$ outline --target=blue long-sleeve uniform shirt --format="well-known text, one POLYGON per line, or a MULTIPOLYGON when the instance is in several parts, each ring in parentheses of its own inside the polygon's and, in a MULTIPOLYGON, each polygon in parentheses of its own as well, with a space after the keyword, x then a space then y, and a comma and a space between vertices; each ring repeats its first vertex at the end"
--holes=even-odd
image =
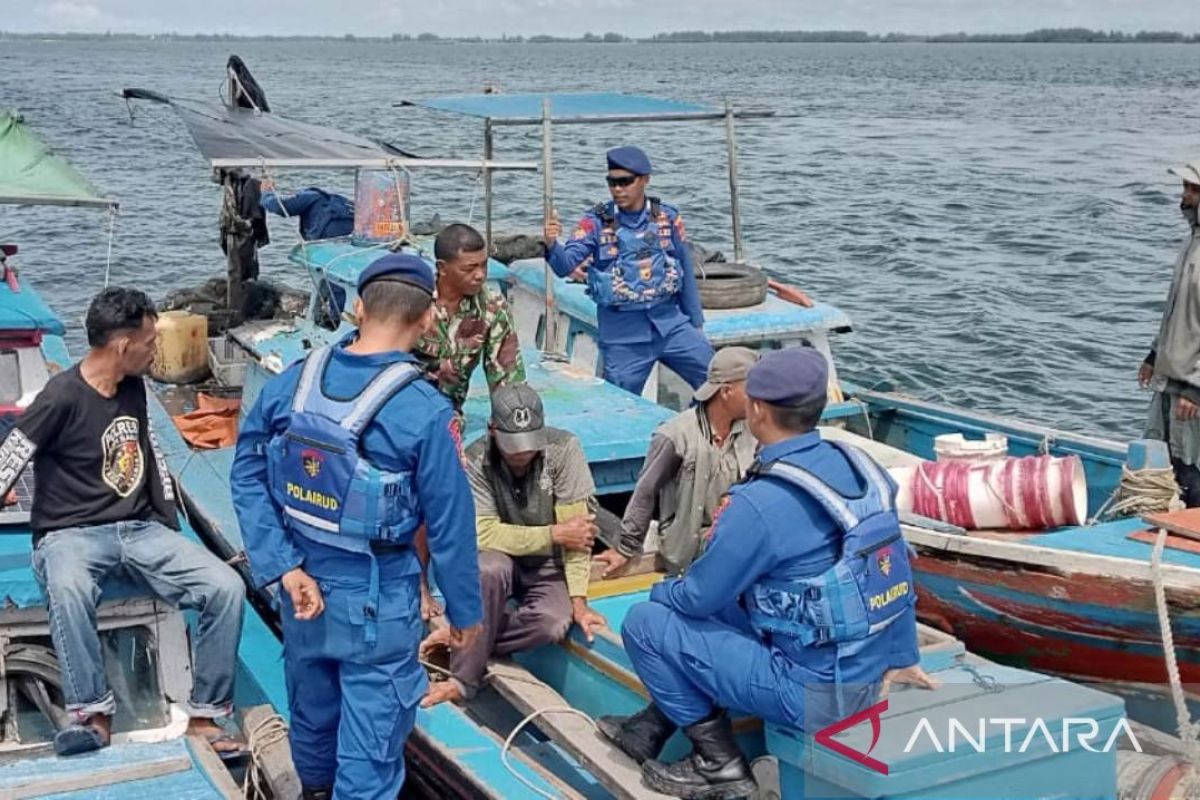
POLYGON ((282 216, 299 218, 300 236, 307 241, 349 236, 353 232, 354 218, 353 204, 345 196, 329 193, 314 186, 298 191, 290 197, 282 198, 275 192, 271 191, 262 193, 260 204, 265 211, 282 216))
MULTIPOLYGON (((431 556, 446 601, 448 618, 454 627, 466 628, 482 620, 473 498, 462 466, 450 403, 429 383, 420 380, 405 387, 386 403, 364 432, 360 444, 364 456, 380 469, 390 471, 413 471, 417 499, 426 525, 431 556)), ((261 587, 278 580, 283 574, 305 563, 306 554, 317 549, 330 549, 292 534, 284 525, 282 512, 269 491, 265 446, 271 438, 287 429, 292 401, 299 380, 301 363, 294 364, 267 384, 242 424, 231 474, 233 495, 254 583, 261 587)), ((415 361, 411 355, 398 351, 360 356, 344 349, 350 338, 336 346, 325 372, 323 387, 329 396, 355 396, 384 366, 399 361, 415 361)))
MULTIPOLYGON (((666 605, 685 616, 700 618, 719 617, 728 622, 741 621, 740 627, 749 627, 746 613, 734 605, 759 579, 816 576, 835 563, 840 554, 841 530, 815 499, 775 479, 761 478, 734 486, 713 527, 707 549, 682 578, 666 580, 653 587, 649 600, 666 605)), ((844 682, 871 683, 878 680, 887 669, 911 666, 919 661, 915 612, 911 610, 877 637, 841 647, 841 677, 844 682)), ((859 496, 866 488, 840 451, 820 439, 820 434, 814 431, 762 448, 758 460, 765 464, 778 460, 807 469, 844 496, 859 496)), ((771 641, 785 656, 832 683, 839 649, 831 646, 802 646, 797 641, 776 635, 771 641)))
MULTIPOLYGON (((601 342, 616 344, 630 344, 651 341, 654 330, 665 338, 680 325, 689 324, 698 328, 703 326, 704 318, 692 261, 681 216, 676 208, 665 203, 661 206, 671 222, 672 246, 670 254, 679 264, 682 274, 682 285, 674 298, 644 310, 620 310, 597 306, 599 334, 601 342)), ((558 276, 565 277, 582 265, 589 266, 595 261, 599 250, 599 236, 604 223, 595 212, 589 212, 582 217, 569 241, 564 244, 556 242, 547 251, 547 261, 558 276)), ((648 200, 642 211, 632 212, 616 209, 616 225, 636 228, 646 221, 650 205, 648 200)))

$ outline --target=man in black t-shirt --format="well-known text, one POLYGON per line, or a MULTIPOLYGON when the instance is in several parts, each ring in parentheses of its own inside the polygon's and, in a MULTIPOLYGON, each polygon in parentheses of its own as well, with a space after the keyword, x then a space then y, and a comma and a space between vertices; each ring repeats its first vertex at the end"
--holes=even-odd
POLYGON ((173 486, 149 425, 144 375, 148 370, 154 353, 156 312, 149 298, 138 290, 109 288, 93 299, 85 319, 90 350, 78 365, 51 378, 0 446, 0 498, 4 498, 26 465, 33 460, 35 480, 31 524, 34 534, 33 570, 47 597, 52 637, 62 672, 62 689, 72 724, 55 735, 55 751, 64 756, 107 746, 116 702, 107 685, 97 626, 96 603, 105 579, 120 566, 168 603, 200 613, 194 637, 194 663, 189 732, 205 736, 219 753, 241 750, 241 744, 225 734, 215 719, 231 713, 236 659, 244 602, 244 584, 236 572, 203 548, 179 535, 173 486))

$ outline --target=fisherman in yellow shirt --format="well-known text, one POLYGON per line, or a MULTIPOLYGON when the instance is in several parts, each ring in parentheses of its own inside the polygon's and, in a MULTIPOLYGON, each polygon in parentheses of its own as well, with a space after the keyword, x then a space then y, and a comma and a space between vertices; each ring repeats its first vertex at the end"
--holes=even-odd
MULTIPOLYGON (((595 630, 607 625, 605 618, 586 604, 593 542, 598 529, 588 506, 596 490, 578 437, 566 431, 545 426, 541 398, 525 383, 499 387, 492 395, 489 433, 467 449, 464 459, 475 502, 481 584, 484 604, 484 630, 471 647, 450 652, 451 680, 432 685, 422 705, 426 707, 449 700, 470 699, 479 686, 491 655, 507 655, 561 640, 574 622, 591 641, 595 630), (513 597, 518 603, 513 611, 507 606, 513 597)), ((423 653, 446 643, 444 631, 436 631, 421 645, 423 653)))

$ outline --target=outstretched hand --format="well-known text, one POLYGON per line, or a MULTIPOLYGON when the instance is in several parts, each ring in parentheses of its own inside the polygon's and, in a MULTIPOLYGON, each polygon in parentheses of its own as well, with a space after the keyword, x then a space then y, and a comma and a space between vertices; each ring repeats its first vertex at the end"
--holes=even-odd
POLYGON ((893 685, 912 685, 929 690, 937 689, 940 685, 938 681, 927 673, 918 664, 909 667, 889 670, 883 675, 880 697, 886 697, 893 685))

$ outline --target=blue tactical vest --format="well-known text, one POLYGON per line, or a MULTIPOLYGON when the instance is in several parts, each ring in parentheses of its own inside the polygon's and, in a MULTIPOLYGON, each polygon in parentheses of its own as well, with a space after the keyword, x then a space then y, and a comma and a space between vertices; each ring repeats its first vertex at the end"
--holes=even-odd
POLYGON ((328 346, 311 354, 304 364, 293 400, 288 428, 268 443, 269 479, 273 495, 283 511, 289 529, 315 542, 357 552, 371 553, 371 542, 407 545, 421 520, 411 472, 392 473, 378 469, 361 455, 359 444, 363 431, 387 401, 421 374, 412 362, 395 362, 379 372, 356 397, 345 400, 330 399, 322 389, 323 376, 333 349, 328 346))
POLYGON ((592 211, 601 221, 597 257, 587 272, 589 293, 597 305, 623 309, 647 308, 678 293, 682 284, 681 266, 671 254, 675 246, 671 219, 657 198, 647 198, 648 208, 639 225, 633 228, 618 224, 616 205, 611 201, 597 205, 592 211))
POLYGON ((758 632, 794 637, 803 645, 837 644, 865 639, 889 626, 915 603, 915 590, 907 546, 903 538, 890 486, 882 468, 858 449, 836 442, 829 442, 840 450, 868 489, 858 498, 844 497, 806 469, 778 461, 755 470, 754 474, 773 477, 809 495, 822 506, 842 531, 841 554, 837 562, 821 574, 807 578, 761 579, 748 591, 746 598, 751 623, 758 632))

